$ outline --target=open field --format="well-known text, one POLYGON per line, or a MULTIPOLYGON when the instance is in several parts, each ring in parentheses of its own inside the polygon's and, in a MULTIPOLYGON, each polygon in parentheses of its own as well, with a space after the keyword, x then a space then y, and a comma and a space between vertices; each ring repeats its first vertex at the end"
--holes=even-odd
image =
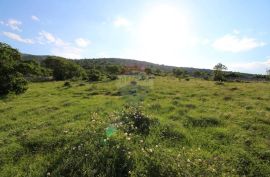
POLYGON ((72 86, 64 86, 64 82, 31 83, 26 93, 18 96, 9 96, 0 100, 0 176, 142 176, 270 176, 270 84, 259 82, 243 83, 229 82, 222 84, 197 79, 185 80, 179 80, 173 77, 157 77, 153 79, 140 80, 132 77, 123 77, 118 80, 98 83, 70 82, 72 86))

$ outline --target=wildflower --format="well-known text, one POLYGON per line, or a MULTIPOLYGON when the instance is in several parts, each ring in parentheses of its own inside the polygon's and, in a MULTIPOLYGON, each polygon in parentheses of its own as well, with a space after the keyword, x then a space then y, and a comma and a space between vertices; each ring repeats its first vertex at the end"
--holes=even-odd
POLYGON ((85 154, 85 157, 89 156, 87 155, 89 154, 85 154))
POLYGON ((47 176, 50 176, 51 175, 50 172, 47 172, 47 176))
POLYGON ((68 133, 67 129, 66 131, 65 129, 64 133, 68 133))
POLYGON ((153 151, 154 150, 150 148, 149 151, 150 152, 152 153, 153 151))
POLYGON ((187 162, 190 162, 190 159, 187 159, 187 162))
POLYGON ((72 150, 75 150, 76 148, 77 147, 73 147, 72 150))
POLYGON ((127 137, 127 140, 131 140, 131 138, 129 137, 127 137))
POLYGON ((200 162, 203 160, 199 159, 197 160, 200 162))
POLYGON ((140 143, 143 143, 143 140, 140 140, 140 143))
POLYGON ((127 134, 129 133, 124 133, 125 136, 129 135, 127 134))
POLYGON ((156 145, 156 148, 158 148, 158 145, 156 145))

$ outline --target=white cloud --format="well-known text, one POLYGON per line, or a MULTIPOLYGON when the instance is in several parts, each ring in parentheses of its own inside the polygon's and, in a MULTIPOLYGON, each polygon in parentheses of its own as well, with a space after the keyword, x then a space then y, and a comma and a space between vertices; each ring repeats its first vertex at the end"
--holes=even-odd
POLYGON ((69 46, 56 47, 52 48, 51 53, 54 55, 63 57, 67 58, 78 59, 82 58, 81 53, 82 53, 82 49, 69 45, 69 46))
POLYGON ((34 21, 40 21, 40 20, 37 16, 33 15, 32 14, 31 19, 34 21))
POLYGON ((16 41, 28 44, 32 44, 35 42, 33 40, 29 39, 23 38, 19 35, 14 33, 8 32, 3 32, 3 36, 4 35, 7 37, 16 41))
POLYGON ((39 32, 39 35, 38 40, 40 44, 50 44, 52 48, 51 49, 51 54, 62 57, 75 59, 82 58, 81 54, 83 51, 82 49, 74 46, 74 44, 67 42, 58 37, 53 34, 43 30, 44 31, 39 32))
POLYGON ((44 42, 49 43, 53 43, 57 40, 56 39, 53 34, 50 33, 45 31, 41 31, 40 33, 39 31, 39 38, 42 43, 44 42))
POLYGON ((116 27, 129 27, 131 24, 129 20, 123 17, 118 17, 113 21, 113 25, 116 27))
POLYGON ((231 52, 235 53, 247 51, 260 47, 264 46, 267 44, 256 39, 248 37, 241 37, 236 33, 233 34, 228 34, 218 39, 214 42, 212 46, 216 49, 222 51, 227 52, 231 52))
POLYGON ((21 31, 20 27, 22 24, 22 22, 14 19, 9 19, 6 23, 6 25, 10 27, 12 30, 21 31))
POLYGON ((89 41, 89 40, 81 38, 77 38, 76 40, 75 38, 75 42, 77 46, 82 47, 86 47, 92 43, 89 41))
POLYGON ((265 74, 266 70, 266 69, 270 68, 270 59, 269 59, 265 61, 257 61, 247 62, 235 63, 231 63, 227 65, 230 70, 235 71, 247 72, 248 73, 265 74))

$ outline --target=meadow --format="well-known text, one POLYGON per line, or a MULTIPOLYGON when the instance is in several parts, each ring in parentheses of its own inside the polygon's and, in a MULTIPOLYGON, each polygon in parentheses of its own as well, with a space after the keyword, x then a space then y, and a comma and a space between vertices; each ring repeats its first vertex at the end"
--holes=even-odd
POLYGON ((223 83, 198 79, 182 80, 170 76, 141 79, 135 76, 122 76, 118 80, 105 82, 61 81, 37 83, 30 83, 27 92, 21 95, 10 95, 0 99, 0 177, 19 176, 116 176, 239 176, 270 176, 270 82, 227 82, 223 83))

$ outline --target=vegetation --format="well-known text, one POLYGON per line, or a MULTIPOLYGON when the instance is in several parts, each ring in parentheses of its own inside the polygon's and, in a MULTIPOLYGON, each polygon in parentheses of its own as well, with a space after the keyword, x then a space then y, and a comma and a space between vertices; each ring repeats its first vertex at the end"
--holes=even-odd
POLYGON ((73 62, 60 57, 47 57, 43 62, 45 66, 46 67, 52 70, 54 79, 57 80, 64 80, 76 78, 82 78, 86 76, 86 74, 83 68, 80 67, 80 66, 73 62))
POLYGON ((270 172, 269 145, 270 126, 269 122, 270 112, 269 102, 270 98, 269 92, 270 87, 269 83, 257 82, 246 83, 228 82, 218 86, 215 82, 198 79, 193 79, 188 82, 184 80, 180 81, 173 77, 157 77, 150 79, 141 80, 134 76, 121 76, 118 80, 106 82, 60 81, 56 82, 30 83, 26 94, 0 99, 0 176, 262 176, 269 176, 270 172))
POLYGON ((20 58, 20 54, 19 54, 18 50, 14 49, 10 46, 4 43, 0 43, 0 95, 5 95, 9 93, 13 93, 19 94, 25 92, 27 89, 27 81, 24 79, 23 74, 25 74, 22 67, 21 67, 23 64, 20 58))
POLYGON ((117 60, 69 60, 59 57, 43 56, 37 59, 32 55, 27 59, 16 50, 4 43, 0 43, 0 94, 5 95, 11 93, 27 93, 20 95, 0 96, 0 176, 104 176, 124 177, 129 176, 165 176, 255 176, 266 177, 270 176, 270 131, 269 82, 243 82, 237 79, 255 79, 259 81, 266 81, 269 75, 247 75, 242 73, 226 72, 227 67, 220 63, 214 67, 214 82, 209 79, 212 72, 205 70, 191 70, 180 68, 172 68, 160 65, 152 65, 146 62, 139 62, 131 64, 124 60, 122 64, 112 62, 117 60), (30 82, 27 88, 27 81, 42 81, 53 77, 54 82, 30 82), (238 82, 222 82, 226 80, 238 82))
POLYGON ((227 70, 227 67, 221 63, 217 63, 219 64, 215 65, 213 69, 214 69, 214 78, 212 78, 216 81, 225 81, 225 73, 222 71, 227 70))

